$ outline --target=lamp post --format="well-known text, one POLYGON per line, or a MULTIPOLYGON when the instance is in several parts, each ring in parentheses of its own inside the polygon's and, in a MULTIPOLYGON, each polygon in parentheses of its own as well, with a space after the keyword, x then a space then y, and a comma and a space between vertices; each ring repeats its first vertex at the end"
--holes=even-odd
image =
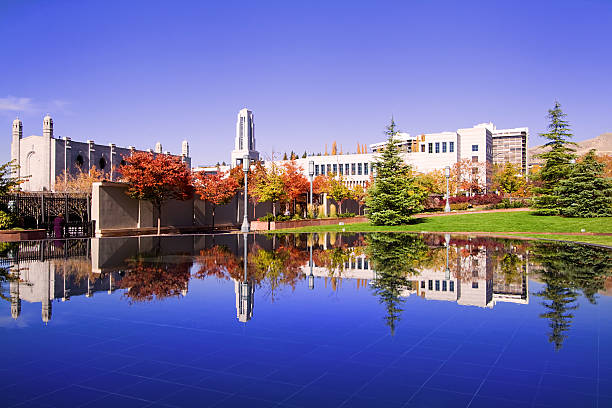
POLYGON ((446 264, 445 275, 445 279, 448 280, 450 279, 449 257, 449 255, 450 234, 445 234, 445 238, 446 256, 446 264))
POLYGON ((310 198, 309 203, 310 201, 310 205, 312 208, 313 200, 313 186, 314 166, 314 161, 310 160, 309 163, 308 171, 310 184, 310 198))
POLYGON ((449 195, 449 186, 450 170, 450 166, 446 166, 445 168, 446 186, 446 199, 445 212, 450 212, 449 195))
POLYGON ((244 214, 243 221, 241 229, 241 232, 248 233, 250 229, 248 218, 248 202, 247 197, 248 187, 247 182, 248 184, 248 174, 250 167, 250 159, 248 155, 244 155, 242 164, 244 173, 244 214))

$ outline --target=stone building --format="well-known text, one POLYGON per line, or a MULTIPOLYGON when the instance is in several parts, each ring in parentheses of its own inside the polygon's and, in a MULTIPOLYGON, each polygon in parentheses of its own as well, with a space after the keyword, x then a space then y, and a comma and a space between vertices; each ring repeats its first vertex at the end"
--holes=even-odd
MULTIPOLYGON (((105 172, 111 181, 117 178, 117 168, 124 163, 124 158, 138 151, 134 146, 119 147, 112 143, 108 145, 97 144, 91 140, 84 142, 74 141, 67 137, 58 138, 54 136, 53 119, 48 115, 43 118, 43 131, 42 136, 35 135, 23 137, 23 126, 21 120, 15 119, 12 126, 11 160, 19 166, 16 171, 16 176, 26 180, 21 186, 24 191, 53 191, 57 177, 67 173, 75 175, 80 171, 87 171, 93 167, 105 172)), ((191 160, 189 154, 189 146, 187 141, 183 141, 180 157, 191 168, 191 160)), ((163 149, 159 141, 156 146, 155 154, 161 154, 163 149)))

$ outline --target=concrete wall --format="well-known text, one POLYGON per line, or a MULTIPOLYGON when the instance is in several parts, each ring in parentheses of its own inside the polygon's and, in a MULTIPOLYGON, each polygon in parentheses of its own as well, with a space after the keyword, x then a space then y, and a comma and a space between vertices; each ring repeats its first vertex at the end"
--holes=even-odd
MULTIPOLYGON (((126 193, 128 188, 125 183, 105 182, 96 182, 92 188, 92 219, 95 223, 97 236, 103 235, 104 231, 113 230, 145 228, 153 228, 157 226, 157 214, 151 203, 130 198, 126 193)), ((193 199, 184 201, 170 200, 163 205, 161 223, 162 227, 208 227, 212 225, 212 206, 196 197, 193 199)), ((215 227, 235 228, 239 227, 243 221, 244 208, 242 194, 238 194, 229 204, 215 207, 215 227)), ((271 203, 259 203, 255 204, 248 202, 248 216, 250 220, 260 217, 271 211, 271 203)))

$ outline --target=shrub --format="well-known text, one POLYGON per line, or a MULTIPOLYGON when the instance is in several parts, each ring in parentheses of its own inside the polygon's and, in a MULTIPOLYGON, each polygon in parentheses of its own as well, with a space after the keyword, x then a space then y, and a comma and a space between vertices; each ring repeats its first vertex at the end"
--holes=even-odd
POLYGON ((331 203, 329 211, 329 216, 332 218, 336 218, 337 216, 337 210, 335 205, 331 203))
POLYGON ((355 216, 355 213, 350 212, 346 212, 344 213, 338 214, 338 217, 341 218, 350 218, 355 216))
POLYGON ((12 227, 16 224, 16 218, 11 214, 7 212, 3 211, 0 210, 0 230, 10 229, 12 227))
POLYGON ((318 218, 324 218, 325 216, 325 206, 322 204, 321 203, 318 207, 318 218))
POLYGON ((526 200, 518 200, 512 201, 508 199, 503 199, 500 203, 488 205, 486 209, 503 209, 522 208, 526 208, 530 206, 530 202, 526 200))
POLYGON ((468 203, 474 205, 499 204, 502 200, 502 197, 496 194, 485 194, 483 195, 477 195, 469 197, 467 196, 460 196, 450 197, 449 201, 451 205, 453 204, 468 203))
POLYGON ((467 210, 469 206, 469 205, 467 202, 462 202, 464 203, 450 204, 451 210, 460 210, 458 211, 467 210))
POLYGON ((300 214, 296 212, 291 219, 292 220, 300 220, 304 219, 300 216, 300 214))
POLYGON ((307 212, 308 218, 315 218, 315 214, 316 206, 313 204, 308 204, 307 207, 307 212))
POLYGON ((258 219, 260 221, 274 221, 274 215, 271 213, 267 213, 267 214, 263 216, 258 219))

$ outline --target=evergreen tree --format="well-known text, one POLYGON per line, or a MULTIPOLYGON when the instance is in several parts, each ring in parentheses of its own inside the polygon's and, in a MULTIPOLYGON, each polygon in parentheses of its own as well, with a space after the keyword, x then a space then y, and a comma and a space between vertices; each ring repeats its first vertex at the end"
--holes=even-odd
POLYGON ((305 150, 302 156, 302 158, 306 158, 307 157, 307 153, 305 150))
POLYGON ((398 144, 395 136, 399 133, 393 119, 385 132, 388 136, 388 140, 379 159, 374 164, 376 175, 373 183, 368 193, 368 198, 366 202, 370 221, 375 225, 398 225, 408 223, 412 215, 423 210, 423 203, 427 194, 419 188, 409 166, 405 165, 400 155, 398 144))
POLYGON ((572 217, 597 217, 612 216, 612 180, 603 176, 603 173, 605 165, 596 160, 595 150, 591 150, 580 162, 574 165, 567 179, 562 180, 555 189, 555 195, 558 197, 559 209, 561 215, 572 217))
POLYGON ((283 158, 283 160, 288 160, 288 157, 286 152, 285 151, 283 158))
POLYGON ((538 156, 546 161, 538 176, 541 185, 533 190, 540 195, 534 199, 534 205, 539 215, 556 215, 559 211, 559 206, 558 197, 554 191, 557 184, 569 175, 571 162, 575 157, 574 150, 570 146, 576 144, 568 140, 573 136, 569 127, 569 123, 564 119, 566 115, 561 109, 560 103, 556 101, 554 108, 549 110, 547 115, 549 120, 548 128, 548 132, 539 134, 550 141, 544 144, 544 148, 550 148, 550 150, 538 156))
POLYGON ((403 291, 412 289, 412 283, 410 278, 418 274, 415 267, 426 258, 428 247, 420 236, 405 234, 371 233, 366 238, 367 247, 366 251, 372 263, 372 267, 376 272, 376 278, 372 286, 374 293, 379 299, 379 303, 384 305, 386 310, 385 321, 393 336, 397 323, 401 317, 405 300, 402 295, 403 291))

